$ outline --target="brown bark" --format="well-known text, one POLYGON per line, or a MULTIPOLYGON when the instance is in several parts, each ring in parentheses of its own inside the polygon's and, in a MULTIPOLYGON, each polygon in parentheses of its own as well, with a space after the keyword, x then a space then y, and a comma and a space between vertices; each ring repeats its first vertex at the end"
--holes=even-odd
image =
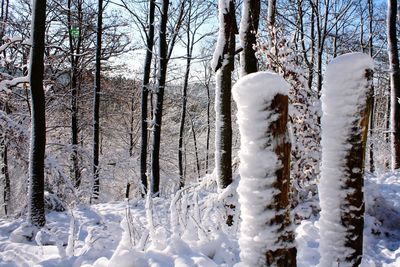
POLYGON ((219 55, 219 60, 215 70, 220 79, 217 79, 217 87, 215 99, 216 99, 216 114, 221 117, 216 119, 216 164, 218 185, 221 189, 225 188, 232 183, 232 168, 231 164, 232 152, 232 138, 231 115, 231 100, 232 72, 234 68, 235 42, 235 34, 238 32, 236 23, 235 12, 235 5, 233 1, 229 1, 229 6, 227 11, 223 13, 224 31, 224 37, 223 50, 221 55, 219 55), (228 63, 224 62, 228 58, 228 63))
MULTIPOLYGON (((281 167, 276 172, 277 181, 273 185, 280 193, 275 196, 272 205, 266 208, 275 210, 277 214, 274 219, 267 223, 271 225, 279 225, 279 230, 280 234, 278 242, 281 242, 286 244, 294 243, 294 234, 289 228, 291 224, 289 209, 290 205, 289 199, 290 185, 290 164, 291 146, 287 131, 288 113, 288 96, 286 95, 277 94, 272 101, 271 105, 267 109, 273 111, 280 115, 278 119, 272 122, 268 131, 272 134, 271 144, 267 144, 267 146, 271 145, 274 146, 274 151, 278 157, 278 159, 281 163, 281 167)), ((266 261, 269 266, 296 266, 296 257, 297 251, 294 245, 291 247, 279 249, 273 251, 269 249, 266 253, 266 261)))
POLYGON ((243 3, 243 5, 248 4, 247 8, 248 14, 242 14, 243 17, 247 16, 248 20, 243 22, 245 23, 240 26, 245 25, 248 27, 244 30, 240 29, 240 32, 243 43, 242 42, 243 51, 241 54, 241 65, 242 71, 241 75, 243 76, 247 74, 257 72, 258 68, 257 63, 257 59, 255 54, 256 50, 252 46, 256 44, 256 34, 258 31, 259 20, 260 8, 260 0, 251 0, 251 1, 243 3))
POLYGON ((373 71, 369 69, 366 72, 365 78, 371 83, 369 90, 367 101, 365 106, 361 108, 360 115, 360 120, 355 121, 352 128, 353 131, 348 140, 351 145, 351 148, 348 152, 346 158, 346 173, 347 171, 345 186, 346 190, 351 189, 352 193, 347 194, 345 203, 343 205, 344 212, 342 214, 342 224, 347 229, 345 246, 354 250, 350 257, 346 258, 347 261, 355 263, 353 266, 357 266, 361 263, 362 255, 363 234, 364 224, 364 200, 363 196, 364 170, 366 144, 368 133, 368 126, 370 117, 372 98, 372 83, 373 71))

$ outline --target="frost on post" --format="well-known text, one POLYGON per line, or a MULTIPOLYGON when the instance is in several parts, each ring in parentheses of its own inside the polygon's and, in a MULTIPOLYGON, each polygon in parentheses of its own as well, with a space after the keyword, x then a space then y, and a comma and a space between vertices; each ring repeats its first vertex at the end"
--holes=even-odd
POLYGON ((360 53, 353 53, 341 56, 333 60, 327 67, 322 94, 322 158, 321 179, 319 186, 321 213, 319 224, 321 233, 320 250, 321 257, 320 266, 357 266, 361 263, 364 219, 363 182, 365 151, 371 102, 372 86, 373 61, 368 55, 360 53))
POLYGON ((289 85, 277 74, 266 72, 258 72, 243 77, 236 83, 233 89, 233 96, 238 108, 237 117, 241 136, 240 165, 239 169, 241 178, 238 189, 242 218, 239 243, 241 252, 240 257, 244 266, 296 266, 296 249, 294 245, 294 236, 289 209, 290 144, 287 131, 288 111, 288 95, 289 85))

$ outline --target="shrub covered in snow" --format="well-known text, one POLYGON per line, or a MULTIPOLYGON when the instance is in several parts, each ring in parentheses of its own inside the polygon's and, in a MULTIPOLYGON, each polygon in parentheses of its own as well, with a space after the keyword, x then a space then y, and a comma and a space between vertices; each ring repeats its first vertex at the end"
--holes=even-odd
POLYGON ((292 146, 291 153, 291 178, 293 185, 293 201, 292 205, 296 206, 300 203, 307 202, 307 205, 303 205, 296 210, 296 217, 297 221, 309 217, 312 213, 316 214, 318 210, 317 195, 317 179, 319 175, 319 166, 321 157, 320 140, 320 125, 319 121, 320 107, 320 102, 318 98, 318 92, 311 87, 304 71, 304 60, 296 51, 294 42, 282 37, 279 29, 274 28, 270 30, 270 38, 269 43, 265 43, 260 39, 256 46, 259 60, 263 66, 262 68, 276 72, 282 75, 285 80, 290 85, 289 92, 289 115, 290 121, 292 146), (311 212, 301 212, 305 208, 311 212))

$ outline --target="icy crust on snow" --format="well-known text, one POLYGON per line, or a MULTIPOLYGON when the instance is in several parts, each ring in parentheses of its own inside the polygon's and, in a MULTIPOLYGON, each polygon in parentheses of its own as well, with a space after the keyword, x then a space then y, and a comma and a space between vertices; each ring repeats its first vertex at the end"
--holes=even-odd
POLYGON ((275 250, 283 245, 275 243, 278 238, 278 225, 266 226, 276 216, 276 212, 265 208, 272 203, 274 196, 280 192, 272 187, 276 180, 275 171, 280 168, 281 164, 273 150, 270 137, 266 134, 271 123, 278 118, 267 109, 274 97, 278 94, 288 95, 289 86, 280 75, 268 72, 259 72, 245 76, 238 81, 233 88, 233 96, 238 108, 237 116, 241 138, 241 148, 239 154, 241 162, 239 169, 241 178, 238 189, 242 220, 240 228, 241 235, 239 239, 241 263, 245 266, 265 266, 265 254, 267 250, 275 250))
POLYGON ((324 267, 336 265, 340 262, 340 266, 346 266, 344 259, 352 253, 349 248, 345 248, 344 244, 346 231, 345 227, 341 223, 341 210, 345 201, 345 197, 348 192, 342 189, 344 185, 345 169, 345 159, 348 153, 349 147, 347 140, 352 130, 352 126, 356 117, 360 112, 360 106, 365 102, 368 95, 369 83, 365 77, 366 73, 366 69, 373 69, 373 61, 368 55, 360 53, 351 53, 339 57, 333 60, 327 67, 322 92, 322 108, 323 114, 321 123, 322 127, 322 138, 321 142, 322 150, 322 156, 321 179, 318 187, 319 189, 321 212, 319 223, 321 235, 320 250, 321 257, 320 266, 324 267))

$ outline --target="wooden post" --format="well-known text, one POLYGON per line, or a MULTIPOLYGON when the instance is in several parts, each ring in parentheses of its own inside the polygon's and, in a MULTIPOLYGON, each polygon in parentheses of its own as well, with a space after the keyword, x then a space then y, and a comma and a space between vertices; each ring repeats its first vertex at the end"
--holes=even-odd
POLYGON ((289 193, 290 185, 290 162, 291 146, 287 128, 288 116, 288 94, 289 84, 279 75, 267 72, 258 72, 243 77, 234 85, 233 94, 238 107, 238 120, 241 137, 240 164, 239 170, 241 177, 238 189, 242 220, 239 243, 241 250, 241 260, 245 266, 296 266, 296 256, 297 252, 294 242, 294 234, 291 226, 289 193))
POLYGON ((363 238, 364 218, 364 205, 363 192, 365 156, 369 119, 372 103, 372 92, 373 62, 370 56, 360 53, 353 53, 338 57, 329 64, 326 71, 325 82, 322 94, 322 105, 323 109, 322 124, 322 157, 321 180, 319 184, 319 189, 321 209, 320 226, 321 237, 320 246, 321 261, 319 266, 327 266, 337 262, 338 265, 357 266, 361 263, 363 238))

